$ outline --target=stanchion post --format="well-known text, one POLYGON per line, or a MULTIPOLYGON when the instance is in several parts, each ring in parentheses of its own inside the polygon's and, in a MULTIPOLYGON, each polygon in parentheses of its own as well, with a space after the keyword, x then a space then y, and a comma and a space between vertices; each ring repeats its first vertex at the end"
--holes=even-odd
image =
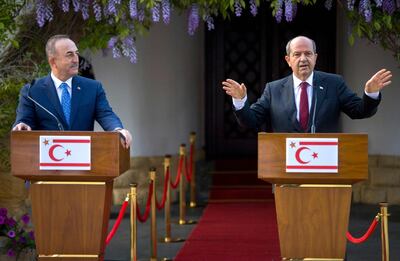
POLYGON ((388 261, 390 260, 389 255, 389 246, 388 227, 388 215, 389 217, 388 210, 388 203, 384 202, 382 202, 381 204, 380 202, 380 207, 381 213, 380 211, 381 219, 381 235, 382 255, 382 261, 388 261))
MULTIPOLYGON (((171 156, 169 155, 165 155, 164 162, 164 174, 167 175, 167 169, 169 168, 170 175, 168 180, 165 179, 167 177, 164 177, 164 179, 167 184, 166 200, 164 208, 165 222, 165 237, 160 239, 160 242, 165 243, 172 243, 183 242, 186 240, 183 238, 172 238, 171 233, 171 187, 170 183, 171 175, 170 165, 171 161, 171 156)), ((168 260, 165 257, 164 260, 168 260)))
POLYGON ((186 183, 185 180, 185 175, 182 173, 185 173, 185 166, 186 168, 185 161, 186 144, 182 144, 180 145, 179 154, 179 159, 180 161, 183 156, 183 162, 181 171, 181 175, 179 187, 179 196, 180 200, 179 213, 179 224, 185 224, 186 222, 185 218, 186 214, 186 207, 185 188, 186 183))
POLYGON ((152 183, 152 189, 153 191, 151 201, 151 237, 150 235, 151 243, 150 241, 151 247, 151 256, 150 260, 153 261, 157 261, 157 236, 156 215, 156 169, 154 168, 150 168, 149 172, 150 180, 152 183))
MULTIPOLYGON (((164 181, 168 183, 166 187, 167 187, 166 197, 166 201, 164 209, 165 221, 165 235, 164 242, 169 243, 171 240, 171 196, 170 183, 170 179, 164 181)), ((169 155, 165 155, 164 160, 164 175, 166 176, 168 168, 169 170, 170 168, 171 156, 169 155)))
POLYGON ((190 207, 194 208, 197 206, 196 199, 196 177, 195 150, 195 146, 196 134, 195 132, 191 132, 190 137, 190 143, 191 147, 189 148, 193 148, 193 151, 191 151, 192 161, 193 159, 191 166, 191 173, 190 192, 190 207))
POLYGON ((130 216, 131 236, 130 234, 131 251, 130 255, 131 257, 131 261, 136 261, 137 259, 137 229, 136 212, 137 192, 137 184, 133 183, 134 184, 130 184, 130 204, 131 202, 130 211, 130 216))

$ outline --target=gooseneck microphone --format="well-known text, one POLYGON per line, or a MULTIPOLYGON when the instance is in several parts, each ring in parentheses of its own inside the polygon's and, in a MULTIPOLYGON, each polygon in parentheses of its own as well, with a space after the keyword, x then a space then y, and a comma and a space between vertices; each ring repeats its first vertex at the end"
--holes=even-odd
MULTIPOLYGON (((313 111, 312 122, 311 129, 311 133, 316 133, 315 117, 316 115, 317 100, 317 90, 318 89, 314 88, 313 95, 315 97, 315 101, 313 111)), ((323 88, 321 85, 320 88, 323 88)))
POLYGON ((39 107, 44 110, 44 111, 50 115, 56 120, 58 128, 60 131, 64 131, 64 128, 59 119, 51 112, 38 102, 30 96, 30 90, 31 86, 33 86, 35 82, 35 80, 33 80, 28 86, 27 94, 27 98, 37 105, 39 107))

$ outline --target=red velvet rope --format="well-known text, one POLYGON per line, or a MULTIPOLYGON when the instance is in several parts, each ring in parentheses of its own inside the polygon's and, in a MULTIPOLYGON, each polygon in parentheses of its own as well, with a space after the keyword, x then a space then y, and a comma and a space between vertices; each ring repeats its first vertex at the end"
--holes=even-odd
POLYGON ((174 189, 176 189, 179 183, 181 175, 183 162, 183 156, 184 155, 180 156, 180 158, 177 172, 176 179, 174 183, 171 182, 171 187, 174 189))
POLYGON ((167 188, 169 181, 169 167, 166 168, 166 169, 164 185, 163 197, 162 198, 161 204, 158 203, 156 199, 156 205, 157 209, 161 210, 162 208, 163 210, 166 200, 167 192, 168 186, 167 188))
POLYGON ((193 166, 194 149, 194 144, 191 144, 190 151, 190 158, 189 165, 190 173, 190 177, 192 176, 193 166))
POLYGON ((149 192, 147 200, 145 212, 143 216, 141 216, 139 206, 137 202, 136 203, 137 217, 139 221, 143 223, 144 222, 146 221, 148 217, 150 212, 150 208, 151 200, 153 193, 153 181, 151 181, 149 185, 149 192))
POLYGON ((378 223, 378 218, 374 218, 374 219, 371 224, 367 231, 362 237, 358 238, 353 237, 350 233, 351 232, 347 232, 346 235, 347 239, 352 243, 357 244, 362 243, 367 240, 374 231, 378 223))
POLYGON ((128 205, 128 200, 125 200, 122 205, 117 219, 112 229, 108 235, 107 236, 106 241, 106 245, 108 245, 111 240, 119 227, 119 226, 124 215, 127 207, 128 205))
POLYGON ((191 182, 191 173, 192 175, 191 170, 192 169, 188 169, 187 159, 185 157, 185 174, 186 178, 189 183, 191 182))

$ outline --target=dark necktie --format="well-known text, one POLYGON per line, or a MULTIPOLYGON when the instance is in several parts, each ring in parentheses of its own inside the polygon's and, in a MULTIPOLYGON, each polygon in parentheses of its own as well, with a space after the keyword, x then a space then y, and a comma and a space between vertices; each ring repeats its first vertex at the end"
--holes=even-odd
POLYGON ((309 111, 308 98, 307 91, 308 83, 306 82, 302 82, 300 85, 301 90, 300 99, 300 108, 299 119, 301 127, 304 131, 306 131, 308 126, 309 115, 309 111))
POLYGON ((71 103, 71 99, 70 95, 68 91, 68 86, 66 83, 62 83, 60 86, 62 90, 61 101, 61 103, 65 118, 68 125, 70 125, 70 119, 71 103))

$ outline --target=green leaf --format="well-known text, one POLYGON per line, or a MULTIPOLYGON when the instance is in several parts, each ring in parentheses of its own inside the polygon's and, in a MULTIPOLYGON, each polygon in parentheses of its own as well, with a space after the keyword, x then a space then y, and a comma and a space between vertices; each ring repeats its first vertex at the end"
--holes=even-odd
POLYGON ((353 34, 350 34, 348 38, 348 39, 350 46, 353 46, 354 44, 355 39, 354 38, 353 34))

